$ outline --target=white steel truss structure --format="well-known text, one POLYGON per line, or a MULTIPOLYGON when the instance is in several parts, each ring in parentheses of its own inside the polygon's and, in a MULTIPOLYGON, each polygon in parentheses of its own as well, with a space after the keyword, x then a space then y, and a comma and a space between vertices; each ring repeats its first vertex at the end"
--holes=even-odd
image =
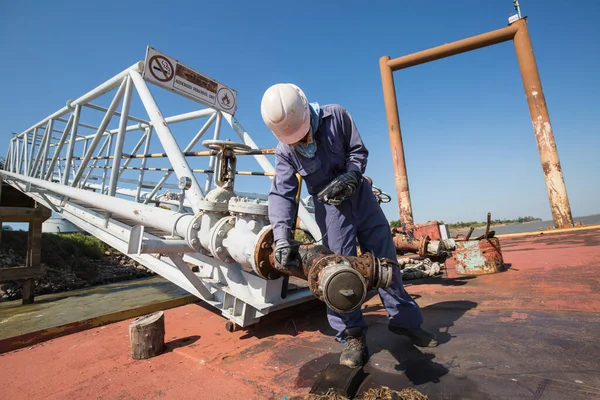
MULTIPOLYGON (((234 116, 210 107, 164 118, 143 77, 144 62, 138 62, 11 139, 1 175, 5 181, 69 221, 216 308, 229 320, 242 327, 253 324, 269 312, 311 299, 312 295, 308 288, 285 289, 288 283, 284 278, 266 279, 257 274, 256 244, 269 228, 266 195, 237 192, 233 186, 235 175, 273 175, 274 167, 265 155, 273 152, 259 148, 234 116), (206 120, 185 147, 179 145, 172 131, 174 124, 200 119, 206 120), (235 170, 235 155, 254 157, 263 171, 250 173, 235 170), (239 143, 221 141, 221 127, 223 119, 239 137, 239 143), (137 92, 148 118, 131 116, 132 95, 137 92), (192 157, 209 161, 206 169, 194 169, 189 165, 192 157), (213 135, 202 151, 197 151, 198 143, 213 126, 213 135), (159 153, 149 153, 154 136, 162 149, 159 153), (147 163, 159 159, 164 163, 159 167, 150 167, 147 163), (138 140, 130 151, 126 150, 127 140, 138 140), (155 182, 147 179, 153 174, 159 176, 155 182), (101 100, 108 102, 105 106, 97 104, 101 100), (88 121, 86 115, 93 115, 93 121, 88 121), (206 176, 202 185, 199 176, 206 176)), ((300 201, 298 215, 302 228, 320 241, 320 232, 310 212, 310 204, 300 201)))

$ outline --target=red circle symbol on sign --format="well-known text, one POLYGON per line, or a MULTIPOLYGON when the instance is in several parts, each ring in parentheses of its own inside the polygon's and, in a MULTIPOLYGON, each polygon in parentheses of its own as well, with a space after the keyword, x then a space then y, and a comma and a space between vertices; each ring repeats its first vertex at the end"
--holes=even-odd
POLYGON ((222 88, 218 90, 217 96, 218 104, 222 107, 227 110, 229 110, 233 108, 235 104, 235 98, 233 93, 230 89, 226 88, 222 88))
POLYGON ((174 69, 172 64, 166 57, 159 55, 155 55, 150 58, 148 67, 151 74, 154 78, 161 82, 168 82, 173 78, 174 74, 174 69))

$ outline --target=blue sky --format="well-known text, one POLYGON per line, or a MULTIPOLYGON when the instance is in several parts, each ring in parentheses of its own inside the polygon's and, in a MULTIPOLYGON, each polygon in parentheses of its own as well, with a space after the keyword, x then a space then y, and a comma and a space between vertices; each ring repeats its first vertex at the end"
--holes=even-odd
MULTIPOLYGON (((260 118, 260 100, 265 89, 276 82, 297 83, 313 102, 341 104, 350 111, 371 153, 367 173, 375 178, 375 184, 394 196, 392 203, 383 206, 387 216, 395 220, 398 215, 378 61, 385 54, 392 58, 506 26, 513 9, 511 0, 431 1, 308 1, 140 2, 0 2, 0 121, 0 153, 5 155, 11 132, 20 132, 144 57, 147 44, 238 90, 238 118, 261 147, 272 147, 277 143, 260 118)), ((398 72, 395 76, 415 220, 483 220, 489 210, 496 219, 531 215, 547 219, 551 217, 543 176, 513 45, 509 42, 398 72)), ((574 216, 600 213, 600 82, 597 71, 600 60, 600 2, 585 0, 572 4, 556 0, 522 0, 522 12, 527 17, 574 216)), ((166 116, 203 107, 153 86, 152 91, 166 116)), ((267 191, 268 178, 242 177, 237 179, 241 190, 267 191)), ((188 125, 175 132, 182 146, 199 126, 188 125)), ((240 168, 257 170, 254 163, 244 159, 240 168)), ((132 112, 145 117, 139 105, 132 105, 132 112)), ((204 168, 203 160, 193 160, 192 167, 204 168)), ((152 150, 160 150, 155 139, 152 150)), ((136 139, 128 139, 127 145, 132 146, 136 139)))

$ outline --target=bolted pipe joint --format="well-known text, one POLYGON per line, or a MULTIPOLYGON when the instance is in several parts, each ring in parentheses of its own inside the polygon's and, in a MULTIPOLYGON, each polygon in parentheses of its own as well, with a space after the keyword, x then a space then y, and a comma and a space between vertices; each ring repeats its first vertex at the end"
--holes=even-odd
POLYGON ((370 252, 358 257, 344 257, 332 255, 326 256, 317 261, 310 269, 308 277, 309 287, 315 296, 326 303, 328 307, 337 312, 343 314, 352 312, 359 308, 364 301, 369 290, 378 289, 387 289, 391 283, 395 262, 385 259, 376 259, 370 252))
POLYGON ((198 235, 200 243, 202 248, 209 252, 215 257, 224 261, 222 244, 223 234, 219 235, 219 231, 226 231, 231 228, 231 224, 226 220, 229 216, 228 207, 228 201, 236 194, 231 190, 218 187, 209 192, 204 199, 198 202, 198 206, 201 211, 200 228, 198 235), (217 250, 221 247, 221 251, 217 250))
POLYGON ((393 268, 399 268, 397 262, 383 258, 379 259, 374 257, 371 253, 365 253, 359 257, 334 255, 331 250, 322 245, 297 243, 301 261, 299 267, 286 270, 276 269, 274 261, 272 229, 270 227, 262 233, 256 247, 255 260, 256 267, 254 273, 266 279, 277 279, 285 275, 293 276, 308 282, 310 291, 320 300, 326 303, 331 309, 343 314, 356 310, 364 301, 368 291, 374 289, 386 289, 390 286, 393 274, 393 268))
POLYGON ((223 241, 223 245, 233 260, 238 263, 245 269, 251 271, 256 270, 255 257, 256 247, 261 235, 265 230, 270 229, 268 217, 268 205, 257 200, 251 201, 245 198, 232 197, 229 202, 229 211, 235 221, 234 228, 227 232, 227 236, 223 241))

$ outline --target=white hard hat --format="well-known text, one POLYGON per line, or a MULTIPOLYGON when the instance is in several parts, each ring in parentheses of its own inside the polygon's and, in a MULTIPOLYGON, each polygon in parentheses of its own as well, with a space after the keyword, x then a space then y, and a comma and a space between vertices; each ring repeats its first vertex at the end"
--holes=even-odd
POLYGON ((307 98, 300 88, 292 84, 277 84, 268 88, 263 96, 261 104, 261 114, 264 121, 268 128, 272 131, 279 141, 285 144, 292 144, 301 140, 309 131, 311 119, 307 98))

